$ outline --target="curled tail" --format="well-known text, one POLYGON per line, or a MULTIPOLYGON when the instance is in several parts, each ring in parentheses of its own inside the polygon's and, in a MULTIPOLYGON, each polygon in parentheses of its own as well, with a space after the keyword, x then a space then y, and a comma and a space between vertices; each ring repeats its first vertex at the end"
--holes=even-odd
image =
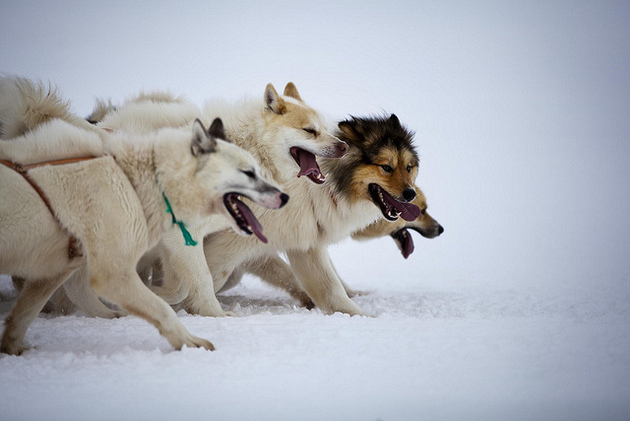
POLYGON ((54 119, 60 119, 81 128, 93 130, 88 122, 72 113, 70 109, 70 102, 62 97, 55 86, 49 83, 36 82, 23 77, 9 76, 2 76, 0 80, 0 139, 9 139, 17 137, 35 129, 41 125, 54 119))

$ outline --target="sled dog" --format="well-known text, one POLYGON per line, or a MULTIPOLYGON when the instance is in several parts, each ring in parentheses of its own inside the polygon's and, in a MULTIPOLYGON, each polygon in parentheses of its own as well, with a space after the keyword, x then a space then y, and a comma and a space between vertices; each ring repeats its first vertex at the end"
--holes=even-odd
MULTIPOLYGON (((425 238, 434 238, 442 234, 444 229, 427 211, 427 203, 425 195, 419 187, 415 186, 416 196, 412 202, 414 205, 418 206, 421 211, 420 215, 413 221, 406 221, 401 218, 393 222, 381 219, 369 225, 365 228, 352 234, 353 239, 361 241, 389 236, 393 238, 405 260, 414 252, 414 244, 408 229, 416 230, 425 238)), ((232 272, 223 288, 219 292, 226 291, 239 283, 245 273, 249 273, 274 286, 281 287, 298 299, 302 305, 310 309, 315 306, 309 297, 298 293, 302 290, 299 282, 288 264, 276 254, 261 258, 255 261, 247 262, 232 272)), ((345 290, 349 297, 362 294, 361 292, 353 290, 340 278, 345 290)))
POLYGON ((440 235, 444 232, 444 228, 427 212, 427 204, 426 197, 420 188, 415 186, 416 196, 412 203, 419 207, 421 211, 420 215, 413 221, 407 221, 400 219, 392 223, 382 219, 353 234, 352 238, 356 240, 365 240, 382 237, 388 235, 392 237, 406 260, 413 252, 415 247, 409 229, 414 230, 424 237, 430 239, 434 238, 440 235))
MULTIPOLYGON (((294 84, 290 82, 286 86, 281 96, 270 83, 266 86, 262 100, 246 100, 235 103, 211 101, 206 104, 203 113, 204 120, 210 121, 218 116, 223 120, 228 137, 236 144, 244 148, 254 155, 276 182, 281 183, 300 177, 309 185, 324 184, 325 178, 317 163, 317 157, 332 159, 344 156, 348 149, 348 145, 330 133, 322 117, 302 100, 294 84)), ((162 253, 163 278, 155 277, 156 285, 151 288, 171 305, 181 307, 191 313, 212 316, 221 316, 226 314, 216 299, 213 279, 201 247, 194 258, 195 264, 180 259, 181 264, 173 263, 183 247, 180 242, 167 239, 161 243, 166 252, 162 253)), ((141 130, 160 124, 176 125, 193 119, 196 113, 184 104, 166 95, 149 93, 128 102, 116 113, 106 115, 97 126, 115 130, 141 130)), ((200 237, 225 229, 224 221, 212 217, 199 233, 200 237)), ((254 225, 255 242, 260 242, 261 248, 266 249, 267 238, 254 225)))
MULTIPOLYGON (((291 195, 292 204, 273 214, 263 209, 254 209, 268 231, 269 244, 264 246, 247 238, 237 237, 225 230, 205 237, 204 250, 215 284, 215 290, 221 290, 234 270, 243 265, 255 273, 264 272, 266 259, 282 251, 287 254, 291 270, 310 299, 325 313, 342 312, 352 315, 362 315, 363 311, 349 298, 328 256, 327 246, 339 241, 380 218, 395 222, 400 217, 407 221, 414 221, 421 213, 418 207, 410 203, 416 196, 414 182, 417 172, 418 158, 412 143, 413 134, 402 125, 394 114, 387 117, 352 118, 339 123, 337 136, 351 146, 346 156, 341 160, 322 159, 320 165, 327 179, 323 185, 316 186, 301 179, 288 180, 282 187, 291 195)), ((242 146, 249 150, 265 150, 265 139, 255 138, 242 146)), ((274 276, 279 286, 288 289, 293 296, 305 302, 291 287, 281 283, 285 276, 274 276)))
POLYGON ((227 141, 221 121, 216 118, 208 131, 198 119, 189 130, 167 128, 146 136, 112 133, 104 138, 64 120, 53 119, 16 138, 0 142, 0 177, 0 194, 4 199, 0 205, 0 272, 22 277, 26 281, 6 322, 0 346, 3 353, 19 354, 25 350, 23 339, 27 328, 53 292, 76 270, 88 272, 90 286, 101 296, 153 324, 176 350, 185 345, 213 349, 211 342, 191 335, 181 324, 172 309, 143 284, 136 271, 136 266, 142 255, 166 235, 178 232, 182 241, 195 242, 187 228, 193 229, 213 214, 224 213, 243 231, 257 222, 240 198, 243 194, 259 205, 275 209, 284 205, 289 197, 264 179, 260 167, 251 155, 227 141), (52 160, 85 157, 95 158, 56 165, 30 165, 52 160), (76 240, 74 252, 70 253, 69 238, 76 240))

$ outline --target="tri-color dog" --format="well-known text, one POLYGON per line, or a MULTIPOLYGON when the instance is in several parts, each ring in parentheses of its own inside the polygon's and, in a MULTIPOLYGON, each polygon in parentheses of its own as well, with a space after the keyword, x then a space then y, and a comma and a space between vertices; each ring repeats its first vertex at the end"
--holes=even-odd
MULTIPOLYGON (((408 221, 414 221, 422 213, 418 207, 410 203, 415 197, 414 181, 417 173, 418 159, 412 143, 412 134, 403 126, 395 115, 385 117, 353 118, 339 123, 338 137, 351 146, 344 159, 320 159, 321 172, 326 174, 326 181, 321 187, 295 178, 282 185, 292 198, 292 204, 273 214, 263 209, 254 209, 268 232, 269 244, 261 245, 249 239, 235 236, 226 230, 207 236, 204 244, 207 260, 215 282, 215 290, 221 289, 234 271, 244 265, 254 273, 263 271, 268 257, 276 256, 278 252, 285 252, 290 263, 290 271, 296 275, 302 288, 318 308, 327 313, 338 311, 360 316, 364 312, 350 299, 328 256, 327 247, 380 218, 393 221, 400 217, 408 221)), ((304 302, 304 297, 290 285, 282 284, 283 276, 277 276, 278 286, 285 288, 295 297, 304 302)), ((252 139, 251 143, 242 145, 249 150, 265 150, 265 140, 252 139)))

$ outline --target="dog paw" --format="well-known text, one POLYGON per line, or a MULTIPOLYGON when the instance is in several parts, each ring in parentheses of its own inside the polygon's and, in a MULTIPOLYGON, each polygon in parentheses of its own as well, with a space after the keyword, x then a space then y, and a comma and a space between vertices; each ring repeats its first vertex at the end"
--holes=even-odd
POLYGON ((365 291, 348 289, 347 288, 346 292, 350 298, 357 296, 364 296, 369 294, 369 291, 365 291))
POLYGON ((214 306, 204 306, 190 305, 185 307, 185 311, 190 314, 203 316, 206 317, 222 317, 233 316, 233 313, 224 311, 220 306, 217 308, 214 306))
POLYGON ((31 349, 30 347, 24 345, 16 344, 3 344, 0 348, 0 353, 2 353, 10 355, 19 356, 23 354, 25 352, 31 349))
POLYGON ((214 351, 215 349, 214 345, 209 341, 192 335, 191 335, 184 341, 183 345, 187 347, 194 348, 203 348, 207 350, 214 351))

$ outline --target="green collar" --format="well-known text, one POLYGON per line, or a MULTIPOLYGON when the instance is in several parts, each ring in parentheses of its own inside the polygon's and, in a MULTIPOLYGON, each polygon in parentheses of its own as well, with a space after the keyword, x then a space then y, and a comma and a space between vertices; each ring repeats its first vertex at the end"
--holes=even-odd
POLYGON ((172 214, 172 223, 179 226, 185 241, 185 246, 195 246, 199 243, 193 239, 190 233, 186 228, 183 222, 177 220, 172 209, 169 201, 163 192, 163 197, 166 204, 166 212, 172 214))

